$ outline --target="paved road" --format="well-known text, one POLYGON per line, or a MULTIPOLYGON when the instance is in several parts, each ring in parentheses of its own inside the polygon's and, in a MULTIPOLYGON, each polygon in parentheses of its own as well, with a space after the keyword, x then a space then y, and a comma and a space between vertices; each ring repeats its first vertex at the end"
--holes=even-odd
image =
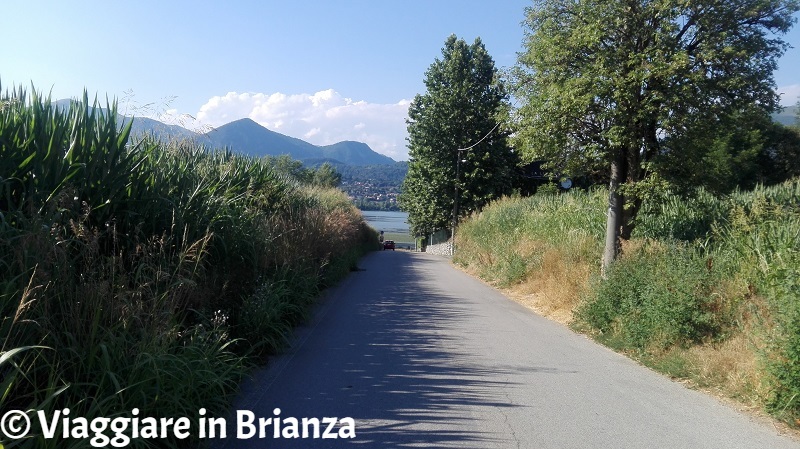
POLYGON ((800 448, 800 443, 780 435, 772 426, 755 421, 698 392, 686 388, 525 309, 480 282, 451 267, 446 259, 419 253, 385 251, 371 254, 361 262, 361 269, 330 293, 310 325, 299 330, 295 346, 247 384, 235 408, 251 410, 256 417, 273 418, 273 408, 280 407, 282 417, 354 417, 357 437, 352 440, 236 440, 233 428, 218 447, 333 448, 347 446, 377 448, 433 447, 498 448, 800 448))

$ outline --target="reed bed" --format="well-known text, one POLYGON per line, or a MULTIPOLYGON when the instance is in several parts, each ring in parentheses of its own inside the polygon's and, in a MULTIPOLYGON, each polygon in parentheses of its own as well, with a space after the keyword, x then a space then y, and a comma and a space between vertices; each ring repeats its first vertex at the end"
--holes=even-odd
MULTIPOLYGON (((72 416, 113 417, 138 408, 142 417, 194 416, 204 407, 210 416, 223 416, 232 393, 253 364, 281 348, 291 327, 303 320, 319 291, 345 274, 365 250, 377 247, 377 238, 341 191, 306 186, 276 173, 263 161, 186 142, 161 142, 149 137, 131 139, 131 122, 121 122, 114 103, 89 102, 87 96, 62 109, 34 90, 15 89, 0 97, 0 334, 1 409, 43 410, 51 417, 53 411, 69 407, 72 416)), ((89 439, 45 440, 35 428, 32 438, 4 443, 6 447, 89 447, 89 439)), ((192 445, 192 441, 174 440, 133 440, 133 447, 151 444, 172 447, 192 445)))

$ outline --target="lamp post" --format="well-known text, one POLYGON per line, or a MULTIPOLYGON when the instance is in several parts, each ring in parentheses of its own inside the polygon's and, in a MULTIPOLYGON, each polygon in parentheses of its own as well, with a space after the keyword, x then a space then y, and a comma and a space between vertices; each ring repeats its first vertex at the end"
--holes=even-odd
POLYGON ((455 251, 455 245, 456 229, 458 224, 459 202, 459 171, 461 160, 461 152, 469 150, 467 148, 460 148, 456 150, 456 171, 454 193, 454 203, 452 223, 451 250, 451 255, 454 255, 455 251))
MULTIPOLYGON (((501 122, 499 120, 490 131, 479 140, 470 146, 456 149, 456 172, 454 194, 454 204, 452 228, 451 247, 451 255, 454 255, 455 249, 455 242, 456 228, 458 224, 459 194, 459 170, 461 159, 461 151, 468 151, 481 143, 496 129, 497 129, 501 122)), ((466 160, 462 161, 466 163, 466 160)))

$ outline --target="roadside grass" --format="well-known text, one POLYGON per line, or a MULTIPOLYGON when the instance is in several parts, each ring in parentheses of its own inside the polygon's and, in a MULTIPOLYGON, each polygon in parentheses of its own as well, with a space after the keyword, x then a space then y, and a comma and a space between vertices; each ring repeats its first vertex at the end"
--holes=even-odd
POLYGON ((509 292, 512 297, 660 371, 767 412, 795 426, 800 415, 800 291, 800 179, 718 199, 702 191, 687 200, 667 194, 643 210, 632 240, 624 242, 623 253, 604 281, 599 276, 606 193, 602 190, 499 200, 461 225, 459 247, 453 262, 509 292))
POLYGON ((591 275, 599 265, 596 255, 602 249, 600 243, 604 225, 601 212, 604 200, 600 191, 565 195, 539 195, 525 198, 513 197, 499 200, 465 222, 459 227, 458 249, 453 261, 468 271, 506 290, 521 301, 544 315, 565 323, 570 321, 574 309, 587 287, 591 275))
POLYGON ((402 233, 395 233, 386 232, 384 235, 384 240, 392 240, 399 243, 409 243, 413 245, 415 239, 410 234, 402 233))
MULTIPOLYGON (((38 94, 20 89, 0 96, 0 272, 0 366, 2 390, 0 409, 42 410, 51 417, 54 410, 69 408, 74 418, 129 416, 132 409, 139 408, 141 417, 193 417, 204 407, 210 416, 222 416, 239 383, 253 364, 283 347, 290 328, 303 320, 319 291, 347 274, 362 253, 377 246, 377 237, 341 191, 304 186, 277 174, 263 161, 223 151, 214 151, 186 142, 160 142, 150 138, 129 140, 130 124, 117 123, 116 104, 90 104, 87 97, 63 110, 38 94)), ((31 439, 1 442, 6 447, 90 447, 89 439, 46 440, 36 428, 31 439)), ((171 439, 157 441, 158 447, 188 447, 194 441, 171 439)), ((130 447, 147 447, 155 442, 136 439, 130 447)))
POLYGON ((390 240, 406 242, 413 242, 414 238, 410 234, 406 233, 398 233, 384 232, 384 240, 390 240))

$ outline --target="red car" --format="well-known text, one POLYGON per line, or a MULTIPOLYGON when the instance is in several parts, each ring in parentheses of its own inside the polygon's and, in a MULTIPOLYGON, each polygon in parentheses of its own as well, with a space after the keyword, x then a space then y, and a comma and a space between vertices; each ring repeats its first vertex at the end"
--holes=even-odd
POLYGON ((395 242, 392 240, 385 240, 383 244, 383 250, 385 250, 390 249, 394 251, 395 249, 395 242))

